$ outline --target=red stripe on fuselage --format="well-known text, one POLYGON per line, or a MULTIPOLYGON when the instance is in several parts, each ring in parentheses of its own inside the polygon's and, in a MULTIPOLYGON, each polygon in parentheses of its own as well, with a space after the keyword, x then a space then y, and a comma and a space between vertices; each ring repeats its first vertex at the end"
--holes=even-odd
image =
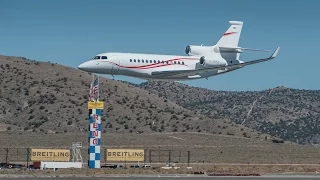
POLYGON ((139 69, 148 69, 160 67, 172 65, 179 65, 188 66, 184 64, 168 64, 164 63, 166 64, 161 63, 159 64, 157 65, 159 66, 146 67, 142 68, 136 67, 139 69))
POLYGON ((156 66, 141 67, 140 66, 134 67, 132 67, 122 66, 116 63, 110 62, 108 62, 113 64, 115 65, 123 68, 134 69, 148 69, 160 67, 172 65, 177 65, 188 66, 184 64, 173 64, 169 63, 171 64, 165 64, 167 63, 163 64, 164 63, 155 64, 156 66))
MULTIPOLYGON (((108 62, 123 68, 129 68, 146 69, 160 67, 164 66, 173 65, 179 65, 188 66, 184 64, 178 64, 170 63, 176 60, 182 60, 180 61, 187 60, 199 60, 196 58, 175 58, 173 59, 165 60, 161 60, 160 63, 156 63, 150 64, 139 66, 123 66, 113 62, 107 61, 98 61, 101 62, 108 62), (165 62, 169 62, 168 64, 165 62), (164 61, 164 63, 161 62, 164 61)), ((152 61, 154 60, 149 60, 152 61)))

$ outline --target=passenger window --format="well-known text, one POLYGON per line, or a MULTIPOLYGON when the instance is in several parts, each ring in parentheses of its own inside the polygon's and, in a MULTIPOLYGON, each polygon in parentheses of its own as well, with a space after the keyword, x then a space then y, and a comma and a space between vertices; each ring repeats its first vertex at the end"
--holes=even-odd
POLYGON ((132 59, 130 59, 130 62, 132 62, 132 59))
POLYGON ((160 60, 158 60, 158 63, 160 63, 160 60))
POLYGON ((184 62, 181 63, 184 65, 184 62))
POLYGON ((156 60, 154 60, 154 63, 156 63, 156 60))
POLYGON ((144 60, 142 60, 142 63, 144 63, 144 60))
POLYGON ((134 62, 136 62, 136 59, 134 59, 134 62))
POLYGON ((161 62, 164 64, 164 61, 161 62))
POLYGON ((148 60, 146 60, 146 63, 148 63, 148 60))
POLYGON ((170 62, 166 61, 167 64, 170 64, 168 63, 170 62))
POLYGON ((101 59, 108 59, 107 56, 102 56, 101 59))
POLYGON ((140 63, 140 59, 138 59, 139 64, 140 63))
POLYGON ((180 64, 180 61, 178 61, 178 64, 180 64))
POLYGON ((174 61, 174 64, 176 64, 176 61, 174 61))

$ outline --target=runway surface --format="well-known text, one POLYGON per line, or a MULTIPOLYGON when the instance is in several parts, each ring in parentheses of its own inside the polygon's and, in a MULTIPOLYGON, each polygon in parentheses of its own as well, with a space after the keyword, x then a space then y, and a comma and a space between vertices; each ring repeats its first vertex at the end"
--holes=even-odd
MULTIPOLYGON (((198 176, 200 177, 194 176, 187 177, 185 176, 169 176, 161 175, 163 176, 142 177, 122 177, 124 176, 118 177, 113 176, 103 177, 38 177, 40 178, 33 177, 31 178, 25 177, 22 179, 29 180, 107 180, 105 179, 112 180, 157 180, 155 179, 164 180, 179 179, 184 180, 182 179, 191 180, 200 180, 204 179, 221 180, 243 180, 247 179, 252 180, 301 180, 305 179, 310 180, 319 180, 320 176, 301 176, 297 175, 283 176, 274 175, 255 177, 218 177, 198 176)), ((1 180, 8 180, 17 179, 18 177, 17 178, 11 177, 13 178, 3 178, 2 176, 1 180)), ((21 178, 20 176, 19 179, 21 178)))

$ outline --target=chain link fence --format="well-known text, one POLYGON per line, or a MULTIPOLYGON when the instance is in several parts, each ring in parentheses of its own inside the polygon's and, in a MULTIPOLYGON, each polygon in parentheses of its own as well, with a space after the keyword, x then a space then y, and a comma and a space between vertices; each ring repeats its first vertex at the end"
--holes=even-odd
MULTIPOLYGON (((157 166, 187 166, 195 164, 233 163, 252 164, 319 164, 320 154, 320 148, 316 147, 300 146, 291 145, 291 149, 289 149, 283 145, 273 149, 267 148, 264 149, 258 146, 248 148, 247 146, 232 146, 232 148, 222 146, 203 148, 180 148, 174 149, 174 147, 166 149, 155 147, 143 147, 139 148, 129 147, 101 147, 101 165, 112 164, 133 164, 157 166), (144 162, 138 162, 128 161, 126 162, 117 162, 107 161, 106 152, 107 149, 144 149, 144 162)), ((32 164, 31 157, 31 151, 34 147, 24 148, 11 148, 0 148, 0 168, 11 163, 13 165, 18 164, 26 166, 32 164)), ((88 157, 88 148, 85 146, 79 147, 83 162, 83 167, 87 167, 88 157)), ((57 148, 52 147, 47 149, 69 149, 72 156, 72 147, 57 147, 57 148)))
MULTIPOLYGON (((158 164, 163 165, 167 165, 171 166, 180 163, 190 163, 190 151, 172 150, 166 150, 148 149, 144 149, 144 162, 139 162, 139 164, 144 164, 153 165, 158 164)), ((0 163, 1 163, 0 167, 13 166, 20 166, 22 165, 28 167, 28 165, 32 164, 31 156, 31 152, 32 148, 0 148, 0 163)), ((108 162, 106 154, 107 148, 101 148, 101 164, 124 163, 124 162, 108 162)), ((85 146, 81 148, 79 148, 81 152, 82 159, 84 164, 86 164, 88 160, 88 150, 85 146)), ((138 162, 125 162, 130 164, 135 164, 138 162)), ((72 153, 71 148, 69 153, 72 153)))

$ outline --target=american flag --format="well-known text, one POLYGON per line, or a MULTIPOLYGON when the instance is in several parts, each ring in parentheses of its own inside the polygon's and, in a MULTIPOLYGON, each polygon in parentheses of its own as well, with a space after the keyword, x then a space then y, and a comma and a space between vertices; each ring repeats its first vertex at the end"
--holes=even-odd
POLYGON ((98 94, 99 88, 98 80, 98 76, 97 76, 94 81, 93 83, 92 92, 94 94, 98 94))

